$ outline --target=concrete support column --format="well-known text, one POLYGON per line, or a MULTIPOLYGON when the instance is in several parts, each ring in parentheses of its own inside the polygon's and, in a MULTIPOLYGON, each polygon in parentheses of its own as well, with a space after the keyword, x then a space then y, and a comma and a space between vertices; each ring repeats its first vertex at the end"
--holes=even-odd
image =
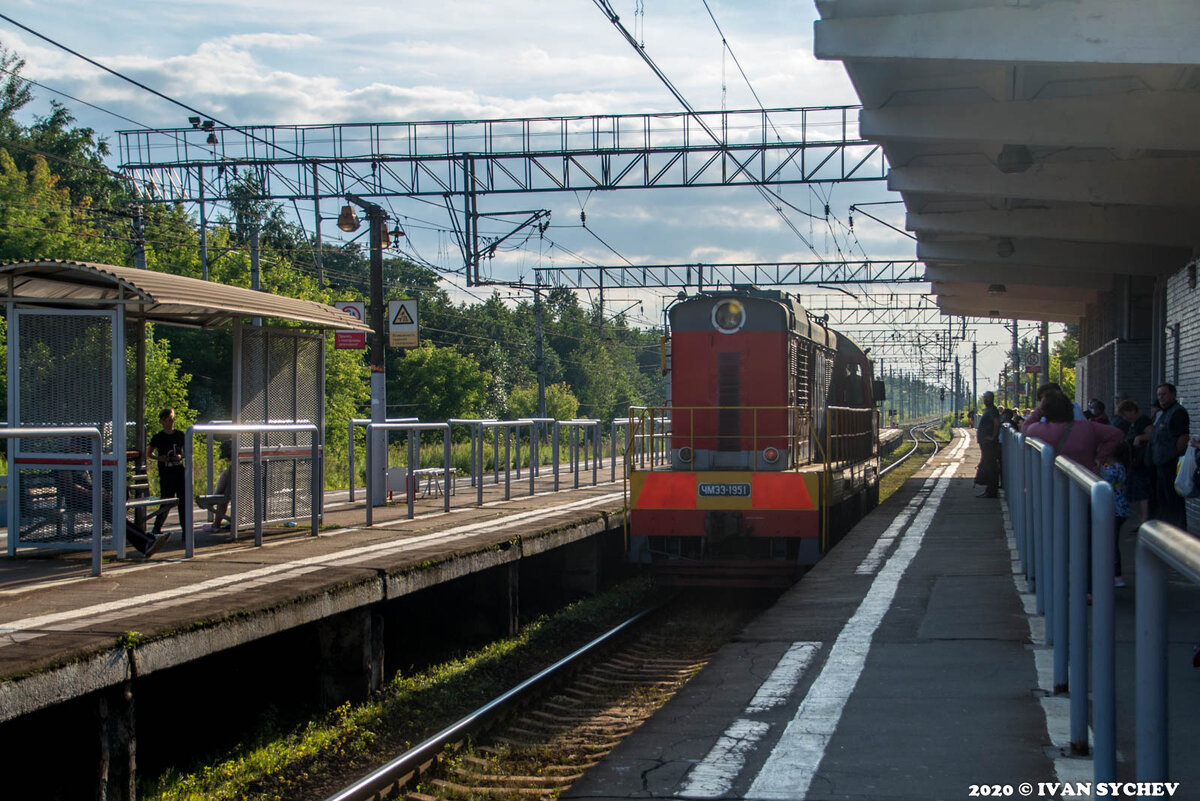
POLYGON ((367 606, 323 619, 316 623, 318 654, 320 673, 319 684, 320 702, 330 708, 346 701, 360 702, 381 686, 383 676, 384 630, 382 613, 367 606))
POLYGON ((99 753, 96 784, 98 801, 133 801, 136 797, 136 746, 132 682, 128 680, 115 687, 102 691, 98 694, 97 705, 99 737, 99 753))
POLYGON ((596 594, 600 590, 599 551, 598 538, 591 537, 563 548, 563 585, 565 589, 590 595, 596 594))

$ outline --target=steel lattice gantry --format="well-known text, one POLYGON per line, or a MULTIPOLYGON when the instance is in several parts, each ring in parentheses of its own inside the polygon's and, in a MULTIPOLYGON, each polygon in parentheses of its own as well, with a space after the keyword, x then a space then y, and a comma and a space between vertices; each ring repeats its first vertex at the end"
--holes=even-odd
POLYGON ((926 281, 921 262, 900 260, 882 261, 868 260, 852 262, 815 261, 809 262, 714 264, 671 264, 628 266, 603 266, 560 268, 534 268, 535 282, 542 286, 589 290, 607 290, 617 288, 681 289, 695 288, 700 290, 739 286, 795 286, 831 283, 908 283, 926 281))
POLYGON ((837 107, 428 122, 258 126, 214 129, 182 128, 117 132, 121 171, 152 191, 152 200, 195 202, 225 198, 250 172, 257 176, 265 200, 342 198, 349 192, 368 197, 547 192, 607 189, 784 184, 882 180, 887 172, 879 146, 860 139, 857 129, 858 107, 837 107))

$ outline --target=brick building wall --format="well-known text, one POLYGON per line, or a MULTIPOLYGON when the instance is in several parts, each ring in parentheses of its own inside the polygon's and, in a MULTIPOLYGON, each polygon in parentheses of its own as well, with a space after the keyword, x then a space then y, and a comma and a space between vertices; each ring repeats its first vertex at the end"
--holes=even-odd
POLYGON ((1095 303, 1088 304, 1086 316, 1080 326, 1079 361, 1076 374, 1077 398, 1081 404, 1094 397, 1101 400, 1110 414, 1114 411, 1113 402, 1117 396, 1124 395, 1134 400, 1145 411, 1154 400, 1152 366, 1153 280, 1120 276, 1115 279, 1114 291, 1101 293, 1095 303))
MULTIPOLYGON (((1197 285, 1197 263, 1193 263, 1171 276, 1167 284, 1165 370, 1166 380, 1176 385, 1179 401, 1189 413, 1192 436, 1200 436, 1200 289, 1197 285)), ((1190 499, 1188 503, 1188 530, 1194 534, 1200 534, 1200 499, 1190 499)))

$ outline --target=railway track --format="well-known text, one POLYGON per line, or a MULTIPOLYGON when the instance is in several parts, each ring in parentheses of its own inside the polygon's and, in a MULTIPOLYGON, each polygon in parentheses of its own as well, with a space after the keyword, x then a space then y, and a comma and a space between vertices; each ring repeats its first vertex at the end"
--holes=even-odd
POLYGON ((923 423, 912 426, 907 432, 912 441, 912 447, 906 454, 880 471, 881 477, 902 464, 910 457, 917 454, 922 444, 929 442, 933 444, 933 451, 931 455, 936 455, 942 444, 929 432, 938 424, 934 423, 923 423))
POLYGON ((405 798, 409 801, 554 798, 645 721, 706 664, 719 647, 759 610, 741 594, 718 595, 706 598, 687 593, 662 610, 626 622, 332 797, 328 801, 361 801, 378 798, 405 798))

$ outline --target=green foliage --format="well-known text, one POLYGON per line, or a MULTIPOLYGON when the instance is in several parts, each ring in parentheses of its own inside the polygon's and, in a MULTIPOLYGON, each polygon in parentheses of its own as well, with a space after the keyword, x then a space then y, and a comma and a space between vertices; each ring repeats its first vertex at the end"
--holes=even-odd
MULTIPOLYGON (((579 402, 568 384, 561 382, 546 386, 546 416, 561 420, 573 419, 578 415, 579 402)), ((509 396, 509 413, 514 419, 538 416, 538 401, 537 384, 515 387, 509 396)))
POLYGON ((388 384, 389 407, 400 406, 405 414, 392 416, 412 416, 431 421, 443 421, 451 418, 476 417, 482 415, 489 376, 471 356, 462 354, 455 347, 439 347, 424 342, 420 347, 406 350, 396 365, 396 370, 388 384))
MULTIPOLYGON (((195 423, 197 419, 196 411, 190 407, 188 399, 188 386, 193 376, 183 370, 181 359, 171 357, 171 346, 168 340, 153 338, 153 327, 147 327, 145 400, 147 440, 161 429, 157 414, 164 408, 171 407, 175 409, 175 429, 183 431, 195 423)), ((131 377, 136 374, 131 365, 126 374, 131 377)))

